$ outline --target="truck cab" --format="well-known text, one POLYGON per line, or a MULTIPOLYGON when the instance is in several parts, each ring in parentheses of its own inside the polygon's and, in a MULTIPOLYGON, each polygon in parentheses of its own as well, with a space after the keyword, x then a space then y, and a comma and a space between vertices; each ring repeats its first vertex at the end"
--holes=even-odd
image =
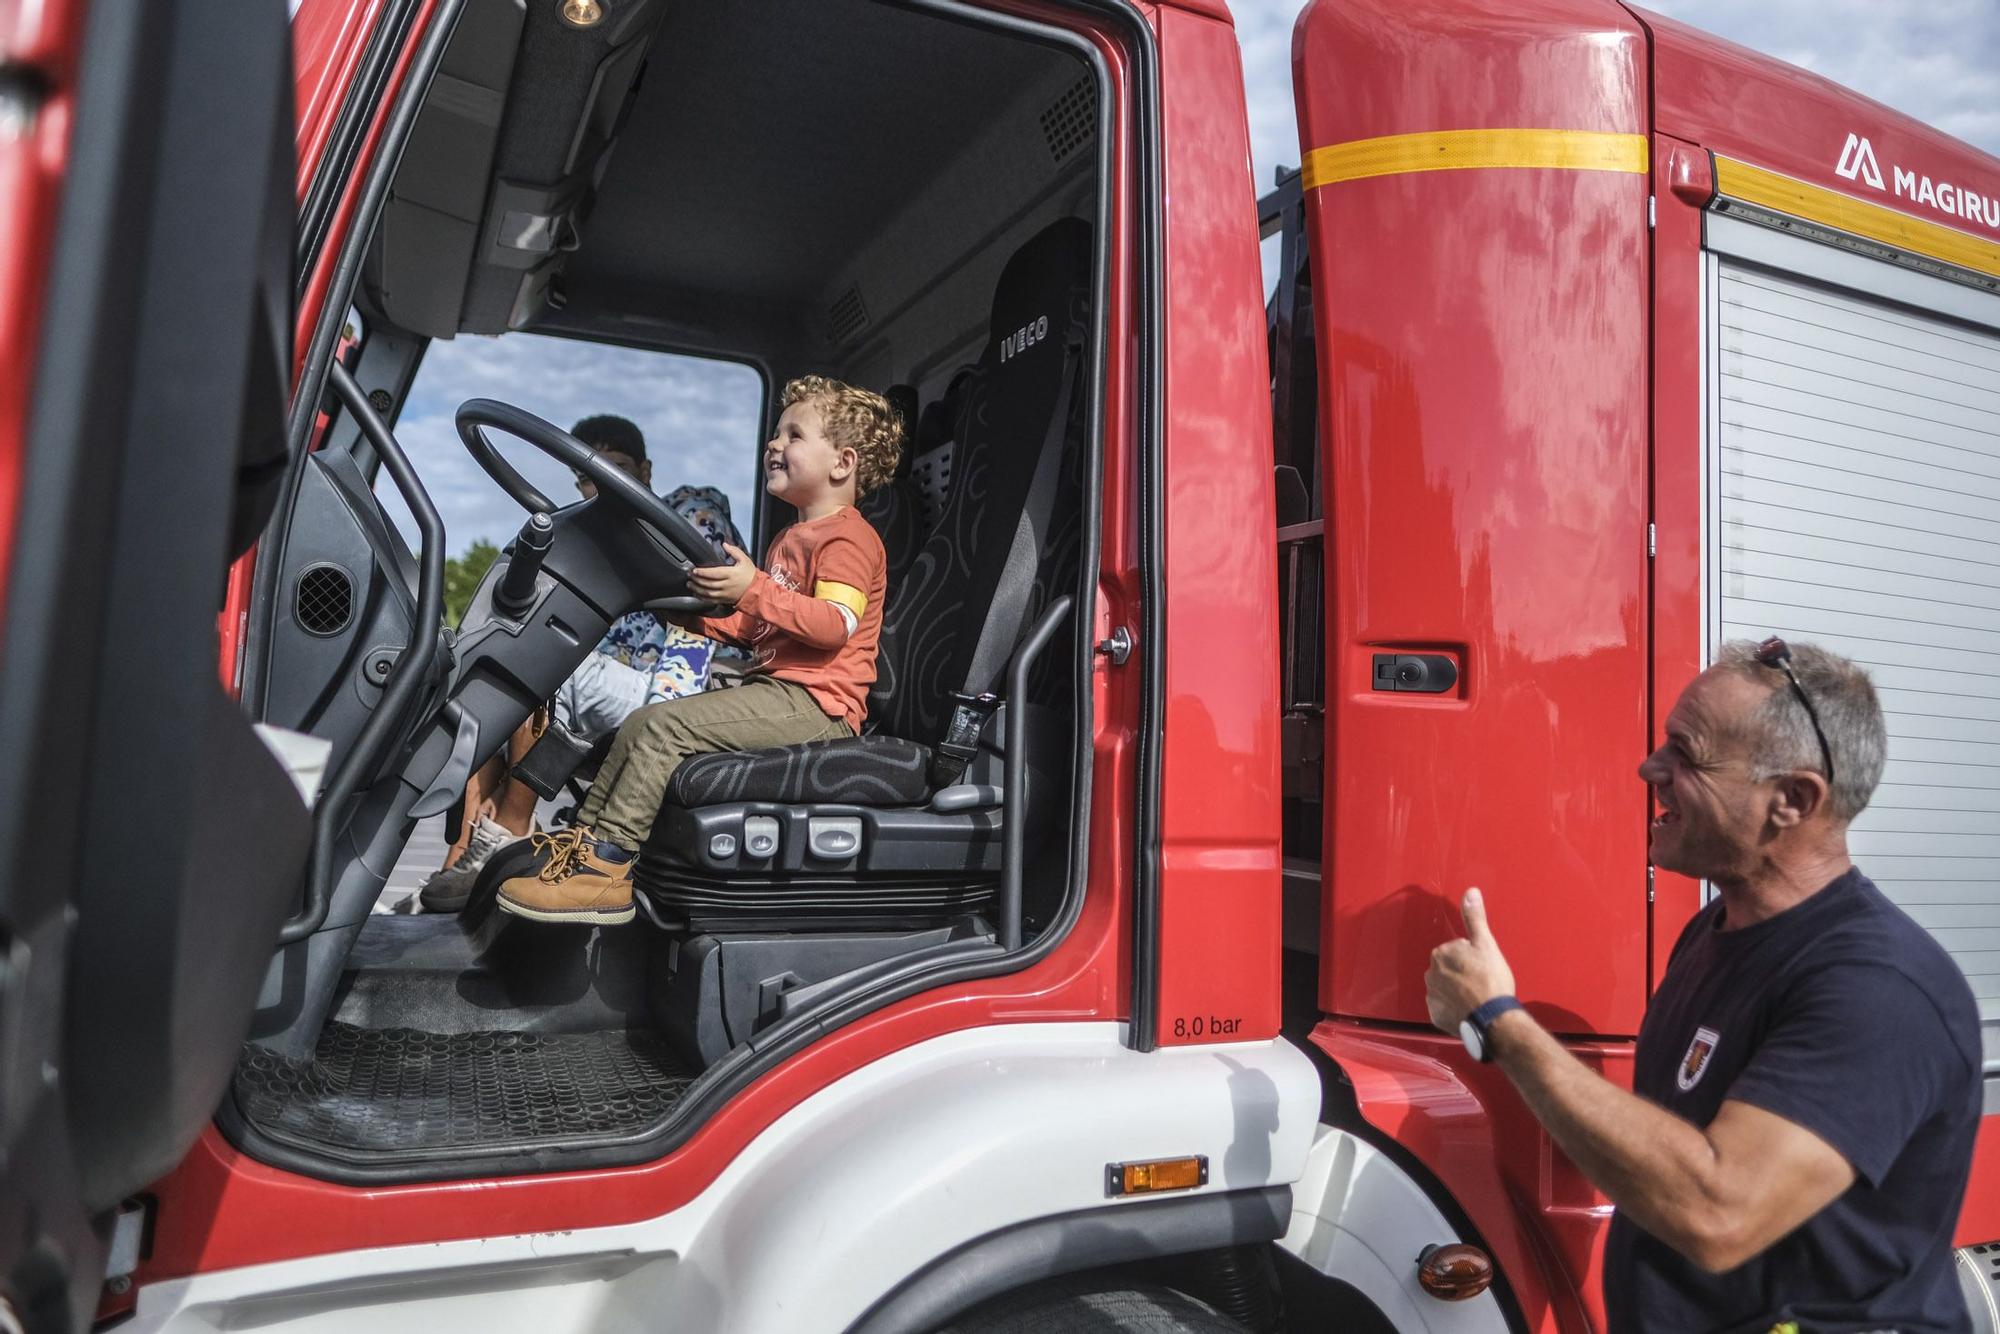
MULTIPOLYGON (((1983 1000, 2000 912, 2000 841, 1979 775, 2000 764, 1991 563, 2000 397, 2000 163, 1823 81, 1611 0, 1543 0, 1497 8, 1314 0, 1294 34, 1301 168, 1257 198, 1230 15, 1216 0, 964 4, 954 0, 317 0, 235 9, 48 0, 1 25, 0 716, 13 761, 0 776, 0 1312, 24 1329, 419 1326, 881 1330, 1025 1326, 1116 1305, 1167 1328, 1603 1329, 1595 1267, 1611 1210, 1490 1068, 1426 1025, 1421 975, 1465 885, 1482 885, 1532 1011, 1606 1077, 1626 1082, 1644 1004, 1703 889, 1647 866, 1645 756, 1676 693, 1726 639, 1774 632, 1818 639, 1872 665, 1891 715, 1891 771, 1856 837, 1856 859, 1950 949, 1983 1000), (544 926, 493 911, 494 867, 460 913, 375 912, 401 855, 627 612, 691 610, 687 573, 720 555, 651 491, 596 472, 590 499, 558 492, 590 452, 498 381, 436 424, 407 413, 429 357, 485 337, 577 366, 612 348, 700 358, 761 385, 760 428, 734 441, 748 470, 784 379, 809 369, 889 392, 909 427, 903 470, 861 503, 890 564, 882 654, 863 734, 824 746, 701 758, 679 772, 637 866, 639 920, 624 927, 544 926), (507 497, 520 527, 452 625, 443 614, 447 486, 507 497)), ((2000 1173, 1984 1136, 1959 1234, 1967 1297, 1991 1328, 2000 1173)), ((666 460, 713 424, 666 413, 648 436, 666 460)), ((787 520, 768 500, 736 518, 760 550, 787 520)))

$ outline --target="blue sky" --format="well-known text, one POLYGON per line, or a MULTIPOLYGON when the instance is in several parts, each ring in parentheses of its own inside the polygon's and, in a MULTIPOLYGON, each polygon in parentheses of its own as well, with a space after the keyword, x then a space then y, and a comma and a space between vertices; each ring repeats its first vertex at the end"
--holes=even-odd
MULTIPOLYGON (((462 336, 431 344, 396 429, 447 527, 448 550, 455 555, 480 538, 501 545, 519 529, 526 515, 474 462, 457 437, 453 416, 459 404, 474 396, 501 399, 567 428, 583 417, 608 412, 628 417, 641 427, 653 467, 653 487, 663 493, 685 482, 719 487, 729 496, 739 528, 746 529, 755 485, 763 387, 758 373, 742 366, 543 336, 512 334, 496 337, 462 336)), ((560 504, 577 499, 572 473, 532 447, 496 436, 501 452, 548 497, 560 504)), ((376 489, 406 535, 414 541, 415 525, 386 481, 376 489)))
MULTIPOLYGON (((450 414, 464 398, 485 395, 512 402, 566 426, 590 412, 616 412, 638 421, 648 439, 657 490, 689 481, 722 487, 731 497, 741 522, 749 512, 760 411, 758 379, 745 369, 622 349, 594 348, 556 339, 511 335, 501 338, 465 337, 432 345, 398 432, 434 495, 455 553, 480 537, 500 543, 520 526, 522 514, 472 462, 455 437, 450 414)), ((1820 73, 2000 156, 2000 0, 1655 0, 1654 10, 1820 73)), ((1299 162, 1291 94, 1290 45, 1298 0, 1235 0, 1257 187, 1268 188, 1275 167, 1299 162)), ((511 454, 550 497, 574 495, 569 476, 533 451, 519 446, 511 454)))
MULTIPOLYGON (((1655 0, 1643 7, 1809 69, 2000 156, 2000 0, 1655 0)), ((1256 180, 1267 189, 1274 166, 1299 161, 1291 93, 1290 34, 1301 5, 1293 0, 1232 0, 1243 53, 1256 180)))

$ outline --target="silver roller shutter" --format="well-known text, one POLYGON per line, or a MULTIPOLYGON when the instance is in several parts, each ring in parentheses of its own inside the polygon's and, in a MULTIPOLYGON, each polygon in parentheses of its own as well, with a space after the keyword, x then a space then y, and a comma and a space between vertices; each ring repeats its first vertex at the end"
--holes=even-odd
POLYGON ((1985 1025, 1989 1072, 2000 1058, 2000 335, 1900 306, 1721 258, 1715 270, 1710 396, 1712 538, 1720 638, 1757 640, 1773 633, 1823 644, 1868 666, 1880 690, 1889 730, 1889 761, 1880 790, 1853 829, 1852 850, 1862 869, 1951 952, 1971 982, 1985 1025))

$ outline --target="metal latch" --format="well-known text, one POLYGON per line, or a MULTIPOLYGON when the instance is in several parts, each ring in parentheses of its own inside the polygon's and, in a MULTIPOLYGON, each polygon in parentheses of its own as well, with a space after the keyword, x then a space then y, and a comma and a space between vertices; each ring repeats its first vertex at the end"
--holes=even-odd
POLYGON ((141 1200, 129 1199, 121 1204, 116 1215, 106 1259, 106 1285, 114 1295, 121 1295, 130 1290, 132 1276, 141 1261, 147 1220, 147 1208, 141 1200))
POLYGON ((1130 659, 1134 646, 1134 639, 1129 629, 1122 625, 1114 628, 1110 636, 1095 645, 1095 654, 1108 658, 1112 666, 1122 666, 1130 659))

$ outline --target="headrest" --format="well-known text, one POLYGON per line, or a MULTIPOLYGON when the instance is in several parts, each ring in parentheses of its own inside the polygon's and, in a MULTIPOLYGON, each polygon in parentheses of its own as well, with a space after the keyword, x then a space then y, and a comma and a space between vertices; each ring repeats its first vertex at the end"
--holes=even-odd
POLYGON ((1005 266, 995 288, 990 327, 990 347, 996 371, 1001 374, 1040 369, 1049 360, 1061 366, 1062 346, 1072 313, 1071 300, 1089 281, 1091 262, 1091 230, 1088 222, 1073 217, 1055 222, 1022 245, 1005 266))
POLYGON ((901 419, 906 439, 914 432, 918 419, 919 394, 915 386, 907 384, 892 384, 884 392, 885 399, 901 419))
POLYGON ((952 440, 955 428, 954 417, 944 400, 936 400, 924 408, 916 440, 915 453, 920 455, 931 453, 952 440))
POLYGON ((886 389, 884 396, 891 408, 898 416, 902 425, 902 445, 894 475, 895 479, 902 479, 910 474, 913 457, 916 452, 916 435, 919 419, 919 394, 915 386, 907 384, 893 384, 886 389))
POLYGON ((925 407, 918 431, 916 451, 919 455, 931 453, 953 442, 956 438, 966 399, 975 377, 974 368, 967 366, 958 371, 951 380, 944 396, 925 407))

